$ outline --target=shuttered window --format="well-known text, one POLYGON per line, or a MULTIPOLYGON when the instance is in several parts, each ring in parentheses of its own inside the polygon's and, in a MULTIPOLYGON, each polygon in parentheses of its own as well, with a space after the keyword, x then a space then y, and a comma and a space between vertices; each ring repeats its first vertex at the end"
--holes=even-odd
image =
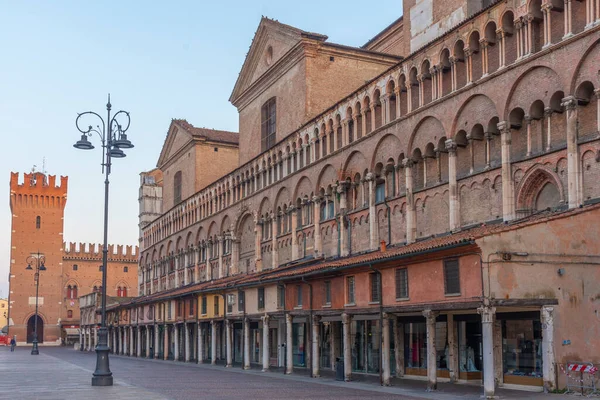
POLYGON ((302 307, 303 303, 302 291, 302 287, 301 285, 297 285, 296 287, 297 295, 297 307, 302 307))
POLYGON ((205 296, 202 297, 201 309, 201 313, 202 315, 206 315, 207 313, 207 297, 205 296))
POLYGON ((243 291, 238 291, 238 310, 239 312, 243 312, 245 308, 244 306, 245 298, 245 292, 243 291))
POLYGON ((325 281, 324 284, 324 304, 327 305, 331 305, 331 281, 325 281))
POLYGON ((459 265, 458 260, 445 260, 444 263, 444 271, 445 295, 451 295, 460 294, 460 282, 459 265))
POLYGON ((369 273, 370 278, 371 294, 371 302, 378 302, 381 300, 380 285, 380 277, 379 273, 369 273))
POLYGON ((271 148, 275 145, 276 133, 276 99, 277 98, 273 97, 266 102, 262 107, 261 112, 261 148, 263 152, 271 148))
POLYGON ((409 298, 408 279, 408 274, 406 268, 398 268, 395 272, 396 295, 396 299, 405 299, 409 298))
POLYGON ((260 287, 262 288, 258 288, 258 308, 259 310, 263 310, 265 306, 265 293, 264 288, 260 287))
POLYGON ((354 304, 355 302, 355 278, 354 276, 351 276, 347 277, 347 300, 348 304, 354 304))

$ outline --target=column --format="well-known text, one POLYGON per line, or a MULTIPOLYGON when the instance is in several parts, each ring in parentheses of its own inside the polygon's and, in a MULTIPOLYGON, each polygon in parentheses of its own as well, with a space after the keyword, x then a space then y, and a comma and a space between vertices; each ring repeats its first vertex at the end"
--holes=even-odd
POLYGON ((449 60, 451 67, 451 90, 452 92, 456 90, 457 88, 457 74, 456 65, 458 61, 459 60, 455 57, 451 56, 450 55, 449 60))
POLYGON ((485 305, 477 309, 481 316, 482 322, 483 373, 483 378, 484 394, 485 398, 494 398, 495 390, 494 363, 493 338, 493 328, 495 312, 495 308, 485 305))
POLYGON ((198 322, 197 327, 198 332, 197 339, 197 364, 199 364, 203 363, 205 349, 204 348, 205 341, 204 340, 204 329, 201 322, 198 322))
POLYGON ((454 322, 454 314, 447 314, 447 329, 448 351, 448 366, 450 381, 451 383, 455 383, 459 378, 458 346, 456 326, 454 322))
MULTIPOLYGON (((367 132, 366 130, 367 128, 367 122, 366 117, 367 115, 366 110, 362 110, 364 111, 361 111, 361 137, 366 136, 367 132)), ((358 139, 358 134, 357 137, 358 139)))
POLYGON ((543 21, 544 29, 544 44, 542 48, 546 48, 552 44, 552 32, 551 27, 552 29, 551 18, 551 13, 553 6, 551 3, 542 4, 543 21))
POLYGON ((496 35, 497 41, 499 45, 499 68, 497 69, 501 69, 505 67, 505 38, 506 34, 501 28, 496 30, 496 35))
POLYGON ((158 359, 159 349, 159 327, 158 325, 154 325, 154 358, 157 359, 158 359))
MULTIPOLYGON (((594 93, 596 97, 597 103, 597 131, 600 132, 600 87, 599 89, 595 89, 594 93)), ((600 7, 600 4, 597 4, 597 7, 600 7)), ((598 10, 596 11, 600 13, 600 10, 596 9, 598 10)), ((600 0, 596 0, 599 2, 600 2, 600 0)))
POLYGON ((286 374, 291 374, 293 371, 293 366, 292 331, 292 317, 290 314, 286 314, 285 319, 286 317, 286 374))
POLYGON ((163 358, 164 360, 168 360, 168 356, 170 348, 170 341, 169 326, 165 323, 163 333, 164 331, 163 337, 164 335, 163 342, 163 358))
POLYGON ((438 97, 438 87, 439 87, 438 83, 439 77, 438 73, 439 71, 437 66, 433 65, 430 69, 430 74, 432 82, 431 88, 432 92, 431 93, 432 98, 431 96, 432 101, 436 100, 438 97))
POLYGON ((522 20, 519 18, 514 21, 514 29, 516 30, 517 34, 516 43, 517 41, 517 60, 521 58, 523 54, 522 33, 522 25, 523 27, 522 20))
POLYGON ((397 317, 392 320, 393 325, 393 329, 395 348, 396 377, 404 377, 404 324, 398 322, 397 317))
POLYGON ((554 338, 554 306, 543 306, 541 310, 542 336, 542 362, 543 374, 544 390, 547 392, 553 391, 556 387, 555 372, 554 338))
POLYGON ((269 371, 270 351, 269 347, 270 345, 270 340, 269 333, 270 335, 269 324, 270 318, 267 314, 261 317, 263 326, 262 329, 262 337, 263 341, 262 346, 262 362, 263 366, 262 371, 265 372, 269 371))
POLYGON ((526 114, 524 118, 526 126, 527 142, 527 151, 526 155, 527 157, 531 156, 532 152, 532 140, 531 129, 532 117, 526 114))
POLYGON ((262 270, 262 227, 263 222, 259 219, 260 220, 255 220, 255 226, 254 230, 255 236, 255 258, 257 272, 262 270))
POLYGON ((378 240, 378 222, 376 213, 375 194, 376 184, 375 179, 375 175, 372 173, 368 173, 365 178, 368 183, 369 209, 369 222, 370 244, 370 249, 373 250, 377 249, 379 247, 378 240))
MULTIPOLYGON (((83 330, 80 326, 79 333, 79 339, 80 351, 84 350, 83 349, 83 330)), ((109 346, 110 348, 110 345, 109 346)))
POLYGON ((406 243, 408 244, 413 243, 416 239, 416 219, 414 199, 413 192, 413 178, 412 173, 414 162, 409 158, 405 158, 403 161, 405 171, 406 187, 406 199, 407 203, 406 218, 406 243))
POLYGON ((146 335, 145 334, 146 348, 146 358, 150 358, 150 357, 151 351, 150 353, 151 341, 150 339, 151 335, 151 327, 147 325, 146 325, 145 329, 146 335))
POLYGON ((381 363, 382 367, 382 386, 390 386, 390 378, 391 374, 390 363, 390 315, 384 314, 382 326, 382 344, 381 355, 382 359, 381 363))
POLYGON ((343 347, 344 369, 344 378, 346 382, 351 381, 352 374, 351 365, 351 355, 352 357, 351 348, 351 316, 345 313, 342 314, 343 332, 343 347))
POLYGON ((486 132, 484 133, 485 145, 485 151, 486 163, 485 170, 487 170, 491 168, 491 142, 493 139, 493 134, 490 132, 486 132))
POLYGON ((456 231, 460 229, 460 203, 458 193, 458 189, 456 171, 456 165, 457 159, 456 154, 457 144, 451 139, 445 142, 446 149, 448 152, 448 160, 449 164, 448 168, 449 178, 449 226, 451 231, 456 231))
POLYGON ((371 113, 371 132, 368 133, 372 133, 376 128, 376 120, 375 107, 375 103, 374 105, 375 98, 371 105, 370 109, 371 113))
POLYGON ((502 187, 503 209, 503 220, 506 222, 515 218, 514 182, 512 178, 512 173, 510 149, 511 145, 511 131, 509 123, 505 121, 503 121, 497 124, 501 134, 502 171, 502 187))
POLYGON ((583 204, 582 175, 579 153, 579 148, 577 142, 577 131, 578 119, 577 100, 574 96, 569 96, 563 99, 562 105, 566 110, 567 151, 568 173, 568 194, 569 208, 575 208, 583 204))
POLYGON ((423 75, 421 75, 417 77, 418 87, 418 103, 419 101, 418 107, 422 107, 424 104, 424 82, 423 84, 424 79, 423 75))
POLYGON ((320 317, 313 314, 312 323, 312 355, 311 359, 312 363, 312 377, 316 378, 320 377, 320 317))
POLYGON ((317 257, 323 253, 322 246, 322 241, 320 227, 320 204, 322 200, 319 196, 313 196, 312 200, 314 205, 313 210, 314 232, 314 249, 317 257))
POLYGON ((283 163, 282 161, 283 170, 283 174, 282 178, 288 175, 289 173, 287 167, 287 160, 289 156, 286 152, 282 157, 283 163))
POLYGON ((142 349, 142 341, 141 332, 141 328, 138 324, 137 329, 137 338, 136 355, 137 357, 141 357, 142 349))
POLYGON ((174 346, 174 361, 180 361, 179 358, 179 347, 180 343, 179 342, 179 328, 180 328, 179 324, 174 324, 173 326, 174 346))
POLYGON ((216 364, 217 352, 217 328, 216 323, 215 321, 211 321, 211 364, 215 365, 216 364))
POLYGON ((525 19, 525 24, 527 35, 526 44, 527 42, 527 55, 531 55, 534 51, 533 46, 533 24, 534 16, 530 13, 524 17, 525 19))
POLYGON ((400 82, 398 82, 398 86, 395 87, 396 103, 396 119, 401 117, 401 92, 402 90, 400 86, 399 85, 400 82))
POLYGON ((337 188, 337 192, 339 196, 340 200, 339 207, 339 225, 340 233, 339 231, 340 245, 340 256, 344 257, 350 253, 349 246, 349 239, 348 235, 346 222, 347 210, 347 204, 346 193, 348 189, 348 184, 344 181, 338 184, 337 188))
POLYGON ((436 318, 438 313, 431 310, 426 310, 422 312, 426 319, 427 353, 427 374, 428 380, 427 387, 427 391, 433 391, 437 390, 437 363, 436 340, 436 318))
POLYGON ((218 256, 218 270, 219 276, 216 278, 222 278, 226 275, 224 273, 223 256, 223 245, 224 237, 222 236, 217 236, 218 256))
POLYGON ((271 239, 272 245, 272 268, 277 268, 279 264, 278 261, 278 256, 277 233, 277 219, 278 218, 274 217, 264 223, 269 224, 271 224, 272 235, 271 239))
POLYGON ((489 46, 488 42, 485 38, 480 40, 480 46, 482 54, 482 76, 487 76, 489 72, 488 60, 488 56, 489 46))
POLYGON ((465 61, 466 65, 467 81, 467 85, 469 85, 473 83, 472 64, 472 50, 469 48, 464 48, 465 61))
POLYGON ((494 324, 494 329, 493 333, 494 337, 493 349, 494 355, 494 369, 495 381, 496 387, 503 383, 503 350, 502 327, 502 321, 495 319, 494 324))
POLYGON ((564 12, 563 10, 564 18, 564 34, 563 39, 564 39, 568 38, 573 35, 572 31, 572 27, 571 23, 572 19, 571 2, 573 0, 564 0, 564 12))
POLYGON ((226 319, 224 322, 225 326, 226 356, 226 367, 228 368, 232 367, 232 333, 231 324, 230 320, 226 319))
POLYGON ((249 319, 245 318, 243 322, 243 329, 244 341, 243 356, 244 360, 243 369, 247 370, 250 369, 250 346, 249 319))
POLYGON ((182 326, 185 330, 184 335, 185 344, 184 353, 184 360, 185 362, 189 362, 191 357, 191 347, 190 334, 187 323, 182 326))
POLYGON ((384 125, 390 122, 391 111, 390 106, 391 108, 391 104, 389 100, 390 94, 386 94, 380 97, 380 101, 382 104, 382 125, 384 125))
POLYGON ((339 147, 343 147, 349 143, 348 137, 349 127, 348 119, 344 119, 343 121, 342 119, 342 142, 339 147))
POLYGON ((86 351, 88 350, 87 347, 87 328, 82 328, 82 346, 81 344, 82 351, 86 351))
POLYGON ((291 207, 292 217, 291 229, 292 239, 292 245, 291 256, 292 260, 297 260, 299 257, 298 239, 297 237, 298 221, 296 207, 291 207))

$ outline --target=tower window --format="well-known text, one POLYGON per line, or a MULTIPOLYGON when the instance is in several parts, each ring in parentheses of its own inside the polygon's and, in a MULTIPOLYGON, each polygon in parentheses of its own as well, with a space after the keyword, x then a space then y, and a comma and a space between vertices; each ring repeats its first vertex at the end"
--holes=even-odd
POLYGON ((78 269, 78 265, 76 264, 74 264, 72 268, 73 268, 73 271, 77 271, 78 269))
POLYGON ((276 133, 276 99, 277 98, 273 97, 266 102, 262 107, 261 112, 261 146, 263 152, 271 148, 275 145, 276 133))
POLYGON ((124 266, 123 268, 123 272, 126 273, 128 272, 128 266, 124 266))
POLYGON ((41 218, 42 217, 38 216, 36 218, 36 229, 40 229, 41 227, 41 218))
POLYGON ((177 204, 181 202, 182 190, 182 172, 178 170, 175 174, 174 179, 174 188, 173 186, 174 193, 173 191, 174 204, 177 204))
POLYGON ((73 318, 73 312, 72 310, 68 310, 67 313, 67 318, 73 318))

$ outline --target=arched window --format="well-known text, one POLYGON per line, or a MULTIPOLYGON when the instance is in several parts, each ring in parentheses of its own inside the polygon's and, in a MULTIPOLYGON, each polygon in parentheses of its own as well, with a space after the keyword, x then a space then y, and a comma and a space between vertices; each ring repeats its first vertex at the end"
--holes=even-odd
POLYGON ((120 286, 118 287, 117 288, 117 295, 118 297, 122 297, 122 290, 120 286))
POLYGON ((36 229, 40 229, 41 227, 41 218, 42 217, 38 216, 36 218, 36 229))
POLYGON ((73 312, 72 310, 68 310, 67 313, 67 318, 73 318, 73 312))
POLYGON ((276 137, 276 99, 277 98, 273 97, 266 102, 262 107, 261 112, 261 148, 263 152, 271 148, 275 145, 276 137))
POLYGON ((127 288, 125 287, 123 287, 121 291, 122 295, 122 297, 127 297, 127 288))
POLYGON ((69 286, 67 286, 67 290, 66 295, 67 299, 71 299, 72 293, 72 288, 69 284, 69 286))
POLYGON ((177 204, 181 202, 182 198, 182 173, 181 171, 177 171, 174 176, 173 193, 173 198, 174 204, 177 204))
POLYGON ((93 286, 93 291, 94 293, 99 292, 99 290, 97 286, 93 286))
POLYGON ((75 284, 72 288, 72 296, 71 298, 73 299, 77 299, 78 297, 78 289, 76 285, 75 284))
POLYGON ((126 273, 128 272, 128 266, 124 266, 123 268, 123 272, 126 273))

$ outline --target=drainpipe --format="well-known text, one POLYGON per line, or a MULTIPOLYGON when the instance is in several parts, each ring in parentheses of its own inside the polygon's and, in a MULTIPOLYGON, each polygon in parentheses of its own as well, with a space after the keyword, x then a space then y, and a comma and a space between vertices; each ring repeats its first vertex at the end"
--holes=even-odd
POLYGON ((200 336, 199 315, 199 300, 200 296, 199 293, 196 293, 196 305, 195 303, 196 311, 195 315, 196 323, 196 341, 195 345, 196 349, 195 353, 196 357, 196 363, 199 364, 201 360, 200 359, 199 348, 198 344, 199 340, 201 340, 200 336))
POLYGON ((378 274, 379 278, 379 304, 380 329, 379 342, 379 350, 381 353, 379 359, 379 373, 380 385, 383 386, 383 373, 382 368, 383 362, 382 364, 383 354, 383 304, 382 281, 382 277, 381 272, 373 267, 372 264, 369 264, 369 267, 373 272, 378 274))
POLYGON ((309 315, 308 330, 310 339, 309 343, 311 343, 310 350, 311 350, 310 357, 311 362, 310 365, 310 375, 312 378, 314 374, 312 355, 313 357, 312 340, 312 329, 313 307, 313 288, 312 284, 307 281, 305 277, 302 277, 302 281, 309 286, 309 308, 310 306, 309 315))
MULTIPOLYGON (((227 302, 226 295, 225 293, 221 293, 221 295, 223 299, 223 327, 226 331, 227 319, 227 302)), ((227 367, 227 349, 230 344, 227 340, 227 335, 225 331, 226 348, 225 349, 225 367, 227 367)), ((223 333, 223 331, 222 330, 221 333, 221 337, 223 333)))
POLYGON ((341 254, 341 238, 340 225, 339 218, 335 217, 336 221, 338 235, 337 240, 337 257, 339 258, 341 254))
POLYGON ((388 234, 388 240, 387 244, 388 246, 391 245, 392 240, 391 239, 391 209, 387 202, 387 198, 384 197, 384 204, 387 210, 387 214, 388 234))

